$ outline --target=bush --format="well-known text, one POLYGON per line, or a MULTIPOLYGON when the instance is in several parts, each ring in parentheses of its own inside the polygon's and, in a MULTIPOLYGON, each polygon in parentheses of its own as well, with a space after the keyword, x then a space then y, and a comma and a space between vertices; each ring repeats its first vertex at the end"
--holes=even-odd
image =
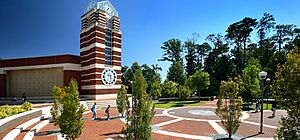
POLYGON ((177 94, 178 93, 180 99, 183 100, 187 99, 190 95, 191 92, 188 87, 184 86, 181 86, 181 84, 178 88, 177 94))
POLYGON ((27 111, 28 111, 32 109, 32 104, 28 102, 26 102, 20 106, 15 106, 11 108, 10 109, 8 105, 2 106, 0 108, 0 119, 11 116, 17 114, 27 111))
POLYGON ((22 104, 21 107, 23 109, 26 111, 28 111, 32 109, 32 104, 28 102, 26 102, 22 104))

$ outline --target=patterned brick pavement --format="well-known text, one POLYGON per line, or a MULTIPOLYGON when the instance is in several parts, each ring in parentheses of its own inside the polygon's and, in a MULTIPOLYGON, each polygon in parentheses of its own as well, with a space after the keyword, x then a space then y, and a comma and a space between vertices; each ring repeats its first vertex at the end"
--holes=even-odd
MULTIPOLYGON (((213 134, 222 134, 226 133, 220 121, 214 121, 219 119, 217 116, 209 116, 194 114, 192 114, 188 111, 193 110, 201 110, 215 112, 215 101, 196 107, 185 107, 169 109, 155 109, 156 112, 151 124, 154 125, 155 130, 153 132, 152 139, 157 140, 176 140, 199 139, 203 139, 208 140, 213 139, 208 135, 213 134)), ((116 138, 120 136, 125 128, 125 124, 118 118, 119 114, 116 108, 111 108, 111 116, 115 116, 109 121, 105 120, 106 116, 104 109, 99 107, 100 110, 97 110, 97 119, 95 120, 91 119, 92 113, 89 108, 88 108, 83 116, 85 125, 81 137, 78 139, 87 140, 99 140, 111 138, 116 138)), ((265 134, 261 135, 257 135, 259 128, 259 113, 244 112, 246 115, 246 119, 242 122, 240 127, 237 132, 237 133, 245 138, 247 137, 252 138, 271 138, 275 135, 276 127, 279 127, 278 121, 281 115, 286 115, 286 111, 278 112, 276 118, 268 118, 271 112, 266 111, 265 116, 265 124, 268 124, 264 128, 265 134)), ((47 139, 52 140, 56 140, 58 135, 60 134, 58 126, 54 126, 53 123, 50 123, 37 132, 33 139, 36 140, 43 140, 47 139)), ((22 139, 22 138, 30 128, 35 127, 32 125, 19 135, 16 139, 22 139)))

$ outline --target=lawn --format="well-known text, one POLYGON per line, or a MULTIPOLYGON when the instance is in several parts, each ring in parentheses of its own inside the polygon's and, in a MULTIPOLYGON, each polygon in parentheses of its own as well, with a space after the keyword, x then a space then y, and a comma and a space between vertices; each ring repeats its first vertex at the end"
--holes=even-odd
POLYGON ((191 106, 198 106, 204 104, 208 103, 206 102, 208 101, 172 101, 168 102, 155 102, 155 107, 158 108, 169 108, 176 107, 191 106))
MULTIPOLYGON (((248 107, 246 103, 245 102, 243 110, 245 111, 250 110, 255 110, 256 105, 254 102, 253 104, 249 106, 249 109, 248 107)), ((263 109, 266 110, 271 110, 272 106, 272 103, 269 103, 267 106, 267 103, 264 103, 263 105, 263 109)), ((277 104, 277 109, 284 109, 278 105, 277 104)), ((261 105, 258 106, 261 107, 261 105)))

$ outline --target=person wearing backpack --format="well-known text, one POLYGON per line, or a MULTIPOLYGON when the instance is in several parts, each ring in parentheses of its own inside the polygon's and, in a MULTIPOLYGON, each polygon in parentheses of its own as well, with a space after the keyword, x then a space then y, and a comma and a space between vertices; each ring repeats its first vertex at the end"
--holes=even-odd
POLYGON ((93 113, 93 114, 92 118, 95 119, 96 119, 96 103, 94 103, 94 104, 91 109, 91 110, 93 113))
POLYGON ((105 112, 107 116, 107 120, 110 120, 110 105, 108 105, 108 106, 105 111, 105 112))

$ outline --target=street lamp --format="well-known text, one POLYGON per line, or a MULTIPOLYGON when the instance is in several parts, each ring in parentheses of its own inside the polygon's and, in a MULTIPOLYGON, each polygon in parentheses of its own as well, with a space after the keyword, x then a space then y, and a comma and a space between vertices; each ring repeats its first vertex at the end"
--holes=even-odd
POLYGON ((272 79, 268 78, 267 77, 266 82, 268 86, 267 93, 267 109, 269 109, 268 102, 268 98, 270 91, 270 84, 271 80, 272 79))
POLYGON ((259 134, 264 134, 263 129, 263 100, 264 86, 264 80, 265 80, 267 76, 267 72, 263 71, 262 70, 259 74, 259 77, 262 83, 261 86, 262 84, 261 88, 262 92, 261 90, 261 115, 260 126, 260 130, 259 134))

